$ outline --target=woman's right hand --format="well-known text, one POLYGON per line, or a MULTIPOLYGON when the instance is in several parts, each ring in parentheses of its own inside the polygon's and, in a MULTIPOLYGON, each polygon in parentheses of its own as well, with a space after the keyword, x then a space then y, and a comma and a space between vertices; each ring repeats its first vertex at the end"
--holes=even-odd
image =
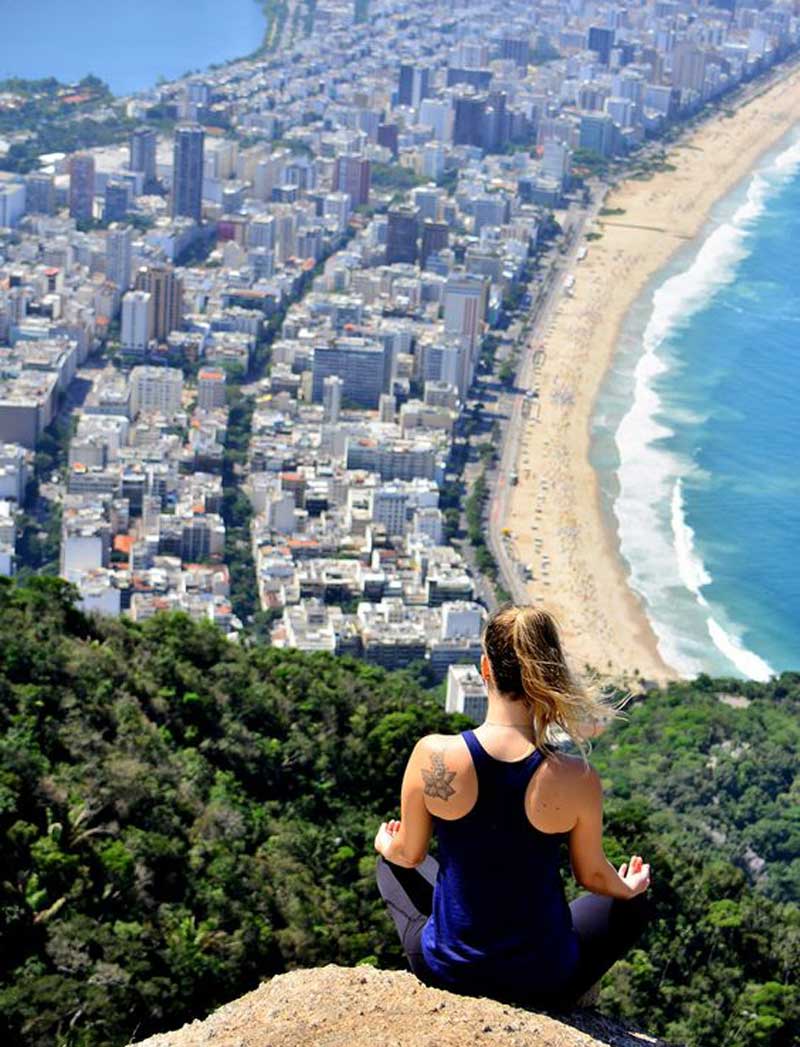
POLYGON ((628 863, 623 863, 617 872, 621 878, 631 890, 630 898, 647 890, 650 885, 650 865, 643 863, 641 856, 633 855, 628 863))

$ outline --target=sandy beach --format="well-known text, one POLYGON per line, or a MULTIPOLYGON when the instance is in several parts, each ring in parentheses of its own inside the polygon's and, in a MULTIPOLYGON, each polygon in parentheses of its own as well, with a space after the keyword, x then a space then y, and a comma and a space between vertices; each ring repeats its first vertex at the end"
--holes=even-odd
POLYGON ((624 214, 600 216, 592 227, 602 238, 587 242, 587 256, 574 267, 574 296, 563 294, 545 330, 535 333, 533 346, 544 349, 544 361, 538 373, 539 419, 525 421, 517 463, 519 484, 511 490, 504 526, 510 530, 514 557, 533 567, 534 577, 529 586, 530 598, 553 610, 560 621, 569 657, 579 669, 587 665, 614 676, 637 671, 644 679, 665 681, 678 675, 660 656, 656 637, 638 595, 629 587, 625 563, 620 554, 616 532, 602 511, 596 475, 589 461, 590 422, 596 397, 614 354, 623 319, 649 279, 669 261, 674 252, 699 233, 714 204, 747 176, 758 160, 800 120, 800 69, 793 68, 786 76, 747 102, 737 104, 733 115, 717 115, 668 148, 667 161, 676 168, 659 172, 646 180, 627 179, 607 194, 605 210, 624 209, 624 214))

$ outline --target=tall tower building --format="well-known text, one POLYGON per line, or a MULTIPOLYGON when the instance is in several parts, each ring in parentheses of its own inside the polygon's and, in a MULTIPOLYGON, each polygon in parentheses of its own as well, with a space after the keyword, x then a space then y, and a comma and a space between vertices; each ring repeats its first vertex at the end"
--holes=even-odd
POLYGON ((484 97, 463 95, 455 99, 453 130, 453 145, 465 145, 482 146, 484 137, 483 130, 484 116, 486 101, 484 97))
POLYGON ((424 268, 429 256, 447 248, 449 240, 449 232, 448 223, 427 220, 423 223, 420 264, 424 268))
POLYGON ((702 93, 705 81, 707 60, 705 52, 699 48, 683 41, 674 49, 672 57, 672 85, 677 88, 690 89, 702 93))
POLYGON ((123 293, 129 290, 131 284, 132 244, 133 233, 131 227, 115 223, 109 228, 106 239, 106 275, 108 279, 114 282, 123 293))
POLYGON ((141 267, 136 274, 135 289, 149 292, 152 299, 153 331, 152 336, 160 342, 164 341, 169 333, 180 328, 183 316, 183 288, 182 281, 175 274, 171 267, 150 265, 141 267))
POLYGON ((343 383, 342 378, 332 373, 323 379, 323 418, 326 423, 336 424, 340 418, 343 383))
POLYGON ((134 172, 141 172, 144 176, 145 188, 156 179, 156 132, 150 128, 142 127, 133 131, 129 140, 129 169, 134 172))
POLYGON ((395 158, 398 156, 398 125, 395 123, 379 123, 377 130, 377 144, 389 148, 395 158))
POLYGON ((202 196, 204 161, 204 130, 198 125, 184 125, 177 128, 175 134, 173 164, 173 178, 171 204, 172 217, 187 216, 200 223, 202 216, 202 196))
POLYGON ((142 291, 130 291, 123 295, 122 304, 121 341, 124 349, 129 352, 136 353, 143 356, 147 350, 152 334, 153 319, 152 310, 152 297, 149 293, 142 291))
POLYGON ((394 422, 396 411, 396 398, 390 393, 382 393, 379 399, 378 409, 380 422, 389 424, 394 422))
POLYGON ((579 128, 579 148, 590 150, 604 157, 610 157, 615 152, 616 138, 616 133, 613 121, 609 115, 583 114, 581 118, 579 128))
POLYGON ((91 154, 79 153, 71 157, 69 163, 69 215, 79 221, 90 221, 93 217, 93 206, 95 182, 95 163, 94 158, 91 154))
POLYGON ((114 222, 124 219, 129 207, 129 196, 130 188, 128 183, 121 179, 108 179, 105 189, 103 218, 107 222, 114 222))
POLYGON ((610 54, 613 47, 615 34, 613 29, 593 26, 589 28, 588 33, 587 45, 588 49, 598 55, 598 58, 602 65, 609 66, 610 54))
POLYGON ((331 376, 337 376, 342 380, 341 401, 344 405, 370 410, 377 409, 380 395, 387 387, 387 368, 388 356, 384 345, 360 337, 338 337, 333 344, 315 346, 312 370, 312 398, 315 403, 324 402, 325 379, 331 376))
POLYGON ((386 250, 386 264, 392 264, 396 262, 412 264, 416 262, 417 256, 418 212, 415 208, 402 205, 389 210, 388 215, 386 250))
POLYGON ((26 190, 26 209, 27 213, 53 214, 55 210, 55 188, 53 176, 42 172, 33 172, 25 176, 26 190))
POLYGON ((333 191, 350 194, 353 209, 368 203, 370 186, 370 164, 369 160, 357 155, 342 155, 337 158, 334 172, 333 191))
POLYGON ((462 340, 473 350, 481 338, 488 299, 488 282, 486 278, 475 275, 466 275, 449 277, 445 285, 443 300, 444 324, 446 335, 462 340))
POLYGON ((430 95, 430 71, 427 67, 402 64, 399 71, 398 92, 398 104, 417 108, 423 99, 430 95))

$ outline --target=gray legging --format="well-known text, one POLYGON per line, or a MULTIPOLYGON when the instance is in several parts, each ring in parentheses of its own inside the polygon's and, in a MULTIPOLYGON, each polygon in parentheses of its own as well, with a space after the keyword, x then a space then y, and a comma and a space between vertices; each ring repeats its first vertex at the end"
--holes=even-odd
MULTIPOLYGON (((538 995, 532 984, 530 997, 513 1001, 561 1009, 569 1007, 627 952, 640 936, 650 918, 651 904, 647 894, 641 894, 630 900, 622 900, 589 893, 580 896, 570 904, 573 924, 579 943, 579 959, 577 968, 568 985, 558 994, 538 995)), ((420 941, 423 928, 432 910, 433 889, 439 864, 428 855, 421 865, 413 869, 406 869, 379 858, 377 870, 378 887, 394 922, 411 971, 425 983, 437 986, 437 980, 424 961, 420 941)), ((471 988, 480 994, 480 986, 471 988)))

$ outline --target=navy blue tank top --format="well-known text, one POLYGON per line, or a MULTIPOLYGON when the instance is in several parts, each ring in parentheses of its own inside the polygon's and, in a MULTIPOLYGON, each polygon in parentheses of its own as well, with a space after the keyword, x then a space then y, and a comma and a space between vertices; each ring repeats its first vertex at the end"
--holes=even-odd
POLYGON ((511 762, 496 760, 485 751, 472 730, 461 732, 471 754, 478 781, 478 798, 470 812, 454 821, 433 817, 438 844, 439 869, 434 889, 432 913, 422 932, 422 949, 425 962, 437 979, 456 989, 517 997, 560 990, 568 981, 578 960, 578 945, 560 875, 560 845, 567 835, 544 833, 532 826, 525 812, 525 790, 544 758, 539 749, 524 759, 511 762))

